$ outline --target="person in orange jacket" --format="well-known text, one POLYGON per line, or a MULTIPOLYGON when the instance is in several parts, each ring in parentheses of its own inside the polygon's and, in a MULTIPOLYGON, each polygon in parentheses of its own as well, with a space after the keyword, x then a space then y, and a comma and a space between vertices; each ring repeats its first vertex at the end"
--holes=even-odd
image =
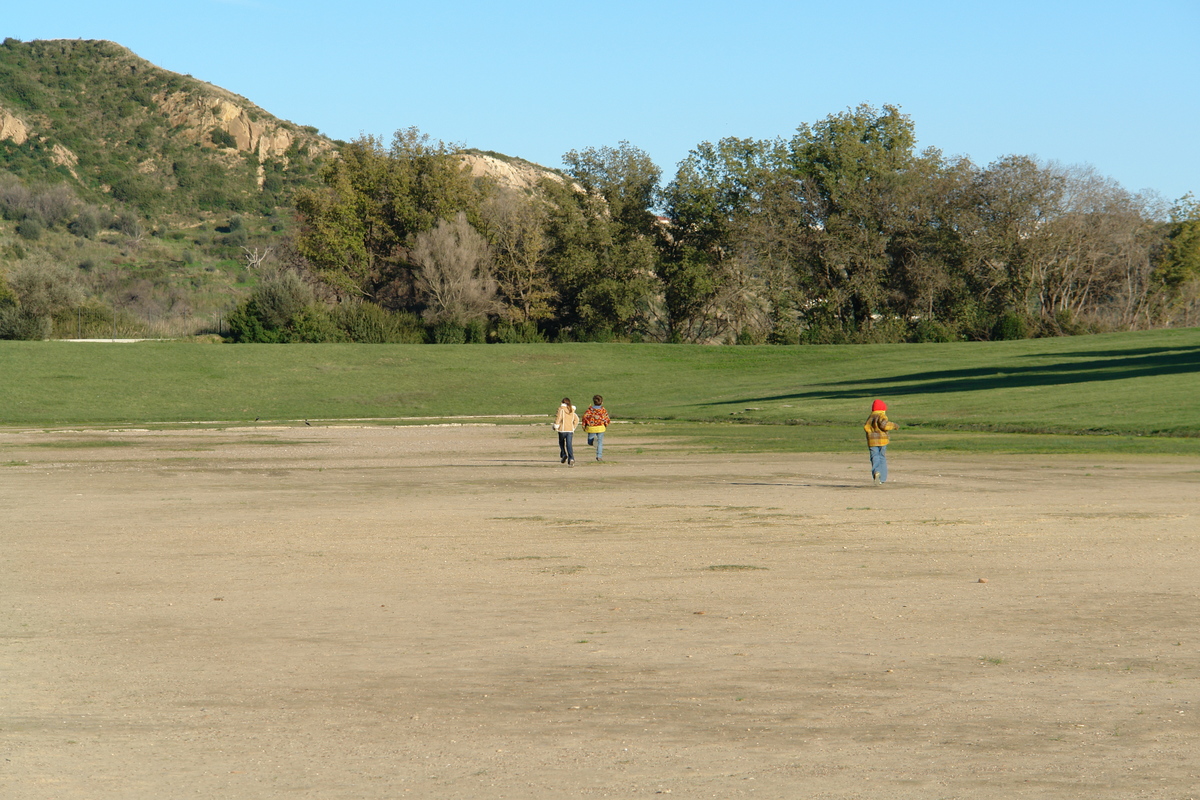
POLYGON ((887 404, 883 401, 877 398, 872 405, 871 414, 864 425, 869 451, 873 481, 875 485, 880 485, 886 482, 887 476, 886 447, 889 443, 888 433, 898 429, 899 425, 887 419, 887 404))
POLYGON ((603 453, 603 440, 605 431, 610 422, 609 416, 603 405, 603 397, 596 394, 593 398, 593 405, 586 410, 582 418, 582 422, 589 446, 594 443, 596 448, 596 460, 601 462, 603 453))

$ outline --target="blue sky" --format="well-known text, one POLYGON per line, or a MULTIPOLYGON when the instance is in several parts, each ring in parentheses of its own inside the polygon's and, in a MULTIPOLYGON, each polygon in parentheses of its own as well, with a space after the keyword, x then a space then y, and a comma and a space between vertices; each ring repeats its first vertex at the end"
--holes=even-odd
POLYGON ((919 144, 986 164, 1010 153, 1068 164, 1088 164, 1133 191, 1153 190, 1169 201, 1200 188, 1200 2, 1193 0, 1122 2, 827 2, 752 0, 716 2, 458 2, 259 0, 109 0, 62 0, 56 3, 8 3, 0 20, 0 36, 22 39, 81 38, 117 41, 158 66, 223 86, 278 116, 346 141, 366 132, 389 139, 395 130, 414 125, 435 138, 521 157, 556 168, 567 150, 629 142, 650 154, 669 180, 677 164, 696 144, 729 136, 760 138, 789 137, 796 127, 861 104, 896 104, 914 120, 919 144))

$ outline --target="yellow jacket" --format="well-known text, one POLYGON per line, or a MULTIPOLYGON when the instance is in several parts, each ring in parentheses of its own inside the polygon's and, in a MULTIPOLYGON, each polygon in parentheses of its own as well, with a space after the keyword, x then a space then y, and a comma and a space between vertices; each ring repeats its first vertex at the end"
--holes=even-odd
POLYGON ((869 447, 886 446, 889 442, 888 432, 898 429, 898 425, 888 420, 884 410, 872 413, 864 425, 867 441, 869 447))

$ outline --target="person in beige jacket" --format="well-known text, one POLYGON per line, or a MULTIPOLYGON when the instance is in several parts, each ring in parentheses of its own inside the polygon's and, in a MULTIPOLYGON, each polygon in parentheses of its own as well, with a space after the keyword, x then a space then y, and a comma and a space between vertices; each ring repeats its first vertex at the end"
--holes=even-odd
POLYGON ((571 402, 569 397, 564 397, 557 411, 556 417, 552 427, 558 434, 561 462, 573 467, 575 462, 573 451, 573 434, 580 421, 576 412, 576 408, 571 402))

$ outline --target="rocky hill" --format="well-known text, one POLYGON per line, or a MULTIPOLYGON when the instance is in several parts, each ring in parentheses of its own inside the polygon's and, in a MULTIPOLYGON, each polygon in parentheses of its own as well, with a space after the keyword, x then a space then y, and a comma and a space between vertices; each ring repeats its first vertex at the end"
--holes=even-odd
MULTIPOLYGON (((108 41, 58 40, 23 42, 8 38, 0 47, 0 170, 36 181, 70 179, 88 200, 112 199, 136 206, 144 213, 211 211, 266 211, 285 202, 294 186, 311 182, 321 161, 335 155, 338 143, 320 134, 317 129, 278 119, 249 100, 217 86, 156 67, 120 45, 108 41)), ((515 189, 531 189, 542 176, 558 174, 535 164, 499 154, 472 151, 463 155, 473 174, 515 189)))
MULTIPOLYGON (((290 257, 289 232, 295 225, 292 193, 318 182, 321 165, 338 156, 341 145, 313 128, 279 119, 245 98, 199 79, 163 70, 113 42, 84 40, 22 41, 9 38, 0 45, 0 313, 12 299, 10 286, 57 285, 73 297, 70 314, 55 318, 50 335, 172 335, 221 328, 220 319, 253 287, 263 269, 290 257)), ((469 150, 459 155, 475 177, 528 193, 544 175, 561 180, 560 174, 515 157, 469 150)))
POLYGON ((288 189, 312 179, 318 163, 336 150, 336 145, 317 131, 276 118, 248 100, 211 84, 158 68, 119 45, 105 41, 65 40, 22 42, 10 38, 0 45, 0 168, 26 180, 45 181, 68 176, 83 197, 94 201, 108 198, 138 207, 144 214, 206 210, 262 210, 286 201, 288 189))

